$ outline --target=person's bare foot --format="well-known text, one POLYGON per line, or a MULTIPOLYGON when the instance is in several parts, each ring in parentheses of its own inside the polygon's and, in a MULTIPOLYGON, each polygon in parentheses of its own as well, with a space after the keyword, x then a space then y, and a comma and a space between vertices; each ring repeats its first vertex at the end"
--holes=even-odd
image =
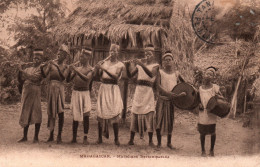
POLYGON ((57 136, 57 144, 61 144, 62 142, 61 136, 57 136))
POLYGON ((28 141, 27 140, 27 138, 24 137, 16 142, 20 143, 28 141))
POLYGON ((103 143, 102 139, 98 139, 96 143, 97 144, 102 144, 103 143))
POLYGON ((168 142, 167 147, 173 150, 176 150, 176 148, 171 145, 173 144, 169 143, 168 142))
POLYGON ((209 154, 209 156, 214 157, 214 151, 212 149, 209 154))
POLYGON ((206 157, 206 152, 204 151, 202 151, 201 155, 202 157, 206 157))
POLYGON ((34 138, 33 143, 39 143, 39 139, 38 138, 34 138))
POLYGON ((90 144, 89 143, 87 140, 87 136, 84 136, 83 140, 83 144, 86 145, 90 144))
POLYGON ((134 143, 131 139, 128 143, 128 145, 134 145, 134 143))
POLYGON ((120 146, 120 142, 117 140, 115 140, 115 145, 120 146))
POLYGON ((72 139, 70 143, 73 144, 77 143, 77 140, 73 139, 72 139))
POLYGON ((54 141, 54 138, 50 136, 46 142, 50 142, 54 141))
POLYGON ((149 146, 152 147, 154 147, 155 146, 153 142, 149 142, 149 146))

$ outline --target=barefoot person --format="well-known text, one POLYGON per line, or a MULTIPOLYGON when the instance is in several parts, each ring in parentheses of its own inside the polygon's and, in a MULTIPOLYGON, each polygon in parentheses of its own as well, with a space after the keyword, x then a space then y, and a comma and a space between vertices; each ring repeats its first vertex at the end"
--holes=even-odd
POLYGON ((120 79, 122 71, 124 70, 124 64, 121 62, 117 60, 118 55, 119 51, 119 46, 115 44, 112 44, 110 48, 110 54, 111 56, 109 60, 104 62, 98 63, 97 66, 96 66, 100 73, 101 79, 100 79, 102 83, 99 89, 98 97, 97 102, 97 109, 98 131, 98 144, 102 143, 102 133, 106 138, 110 138, 109 137, 108 127, 109 123, 113 125, 114 135, 115 139, 114 140, 116 145, 120 145, 118 137, 119 127, 119 123, 120 115, 122 111, 123 107, 123 104, 119 87, 117 84, 119 79, 120 79))
POLYGON ((136 74, 138 75, 137 78, 137 84, 133 100, 132 112, 130 130, 131 132, 130 137, 130 141, 127 143, 130 145, 134 145, 134 141, 135 133, 139 132, 141 138, 143 138, 143 134, 146 129, 147 129, 149 137, 149 145, 152 146, 154 145, 152 140, 154 127, 154 122, 153 122, 155 110, 155 105, 153 87, 155 79, 155 76, 157 72, 158 68, 158 64, 154 64, 153 62, 154 58, 154 48, 151 44, 145 48, 145 56, 147 60, 147 61, 144 65, 140 60, 134 62, 137 64, 134 69, 130 70, 133 72, 129 73, 130 77, 132 77, 136 74))
POLYGON ((76 143, 77 141, 77 130, 79 121, 83 122, 84 134, 83 143, 88 145, 87 136, 89 128, 89 118, 91 109, 90 88, 90 84, 92 80, 93 74, 93 69, 90 65, 89 62, 91 58, 92 54, 91 50, 87 49, 83 49, 81 53, 80 60, 80 62, 81 66, 79 67, 70 66, 70 71, 67 78, 67 82, 69 82, 73 79, 73 88, 71 100, 71 107, 73 115, 73 138, 71 142, 72 143, 76 143))
POLYGON ((46 68, 42 68, 42 72, 45 76, 49 75, 49 88, 47 109, 48 119, 48 125, 47 125, 50 131, 50 135, 48 140, 46 141, 49 142, 54 140, 54 133, 55 121, 58 114, 59 119, 58 124, 58 130, 57 143, 61 143, 63 141, 62 140, 61 136, 63 127, 64 119, 64 105, 65 97, 64 86, 63 82, 65 79, 67 75, 68 71, 67 65, 64 64, 64 60, 65 60, 68 54, 68 50, 66 46, 62 45, 58 52, 58 59, 55 61, 50 61, 50 62, 46 68))
POLYGON ((174 94, 171 92, 178 82, 184 82, 184 81, 177 70, 176 72, 173 67, 173 56, 171 52, 167 52, 163 55, 162 60, 163 58, 162 66, 163 64, 163 69, 160 69, 158 74, 156 80, 158 99, 156 106, 156 115, 155 119, 156 131, 158 143, 157 147, 161 147, 161 139, 162 135, 167 135, 167 145, 170 149, 174 149, 174 148, 171 143, 174 119, 174 108, 173 101, 175 97, 177 97, 185 95, 185 92, 182 93, 178 95, 174 94))
POLYGON ((35 124, 35 133, 33 142, 37 142, 39 141, 38 136, 39 133, 42 120, 41 101, 41 86, 40 86, 42 78, 41 72, 40 68, 41 58, 43 55, 43 50, 39 49, 35 49, 33 52, 33 60, 34 66, 32 67, 27 68, 23 70, 20 66, 19 69, 20 79, 25 80, 23 86, 22 91, 21 104, 22 102, 21 109, 21 113, 19 123, 24 129, 24 134, 22 139, 17 142, 23 142, 27 141, 27 135, 29 127, 29 125, 34 124, 35 124))
POLYGON ((214 156, 214 147, 216 138, 216 134, 215 132, 216 126, 217 116, 208 112, 206 108, 208 102, 210 98, 216 95, 218 95, 222 96, 219 90, 219 86, 215 84, 212 83, 212 80, 215 75, 216 71, 217 70, 213 67, 208 67, 204 72, 203 80, 202 84, 199 88, 199 92, 201 101, 200 109, 199 113, 198 130, 200 134, 201 148, 202 152, 202 156, 206 156, 205 147, 205 136, 207 135, 211 135, 211 139, 210 156, 214 156))

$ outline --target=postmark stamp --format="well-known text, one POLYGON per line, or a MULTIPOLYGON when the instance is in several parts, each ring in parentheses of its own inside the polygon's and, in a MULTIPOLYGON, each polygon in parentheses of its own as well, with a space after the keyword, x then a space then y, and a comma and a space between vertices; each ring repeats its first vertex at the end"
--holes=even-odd
POLYGON ((215 21, 214 2, 215 1, 209 0, 202 0, 195 8, 192 14, 192 26, 194 30, 196 35, 202 40, 208 43, 215 43, 214 40, 215 39, 214 35, 215 27, 214 28, 215 21))

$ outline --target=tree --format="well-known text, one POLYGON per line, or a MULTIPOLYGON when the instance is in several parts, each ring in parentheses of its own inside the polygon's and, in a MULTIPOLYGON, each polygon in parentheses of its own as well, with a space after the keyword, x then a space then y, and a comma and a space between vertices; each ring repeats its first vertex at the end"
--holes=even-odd
POLYGON ((12 25, 9 31, 15 32, 14 39, 17 41, 14 47, 22 46, 31 50, 35 47, 43 48, 48 56, 53 56, 52 52, 57 48, 55 39, 53 39, 52 30, 55 25, 58 21, 60 19, 65 16, 65 14, 62 3, 58 0, 57 1, 47 0, 30 0, 24 8, 27 10, 31 10, 36 11, 28 18, 23 20, 19 20, 12 25))

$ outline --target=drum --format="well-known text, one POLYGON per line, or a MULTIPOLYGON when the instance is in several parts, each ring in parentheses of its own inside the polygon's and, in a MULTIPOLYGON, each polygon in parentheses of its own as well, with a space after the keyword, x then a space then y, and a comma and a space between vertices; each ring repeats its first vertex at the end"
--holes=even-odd
POLYGON ((216 115, 221 118, 222 118, 226 117, 229 114, 230 110, 230 103, 223 99, 224 98, 220 98, 217 96, 213 96, 213 98, 212 96, 208 102, 207 106, 207 110, 211 113, 216 115))
POLYGON ((199 94, 198 92, 192 85, 185 82, 183 82, 178 84, 173 88, 172 93, 179 94, 183 92, 187 93, 186 94, 186 96, 174 98, 173 102, 175 106, 181 109, 186 110, 192 110, 198 106, 200 101, 199 94))

